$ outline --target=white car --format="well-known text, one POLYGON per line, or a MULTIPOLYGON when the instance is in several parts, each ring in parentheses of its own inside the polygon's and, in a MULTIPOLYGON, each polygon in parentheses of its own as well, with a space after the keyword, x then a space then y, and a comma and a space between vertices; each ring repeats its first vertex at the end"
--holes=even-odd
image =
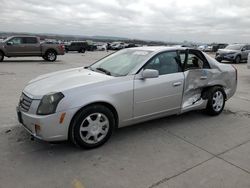
POLYGON ((111 136, 115 128, 122 127, 149 120, 170 115, 183 113, 191 110, 206 109, 207 113, 211 115, 219 115, 222 111, 226 101, 234 95, 237 85, 237 71, 233 66, 225 64, 221 64, 206 54, 198 50, 184 48, 168 47, 139 47, 121 50, 102 59, 88 67, 83 67, 66 70, 40 76, 30 81, 23 91, 17 108, 17 112, 19 121, 28 132, 37 138, 48 141, 53 141, 70 140, 77 145, 87 148, 93 148, 104 144, 111 136))

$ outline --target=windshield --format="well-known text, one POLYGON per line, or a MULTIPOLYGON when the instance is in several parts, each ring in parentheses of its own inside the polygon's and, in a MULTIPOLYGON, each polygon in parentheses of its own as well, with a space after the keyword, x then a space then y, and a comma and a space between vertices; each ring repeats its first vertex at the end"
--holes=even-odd
POLYGON ((102 59, 89 67, 92 70, 96 71, 100 71, 113 76, 124 76, 128 74, 131 70, 144 61, 149 57, 152 52, 152 51, 139 50, 133 49, 125 49, 127 50, 122 50, 108 56, 103 59, 102 59))
POLYGON ((12 38, 13 37, 9 37, 5 39, 2 41, 5 42, 12 38))
POLYGON ((239 45, 229 45, 224 49, 235 50, 241 50, 243 46, 244 45, 237 44, 239 45))

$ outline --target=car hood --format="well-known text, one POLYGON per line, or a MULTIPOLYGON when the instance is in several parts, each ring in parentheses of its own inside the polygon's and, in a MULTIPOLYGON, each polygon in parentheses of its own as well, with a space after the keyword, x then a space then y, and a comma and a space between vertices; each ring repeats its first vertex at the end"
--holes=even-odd
POLYGON ((220 49, 219 48, 218 53, 222 54, 235 53, 240 52, 238 50, 234 50, 224 49, 220 49))
POLYGON ((35 99, 40 99, 45 95, 52 92, 62 92, 69 89, 73 88, 87 85, 112 79, 113 77, 86 69, 82 68, 77 68, 60 71, 42 75, 30 81, 26 87, 25 86, 24 92, 28 95, 32 96, 35 99))

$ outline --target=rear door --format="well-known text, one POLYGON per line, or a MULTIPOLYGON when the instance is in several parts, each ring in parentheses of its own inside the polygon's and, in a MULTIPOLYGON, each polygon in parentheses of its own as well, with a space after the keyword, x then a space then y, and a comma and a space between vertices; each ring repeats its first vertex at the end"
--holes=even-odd
POLYGON ((214 72, 219 70, 211 69, 209 65, 209 64, 203 54, 203 53, 197 50, 187 50, 185 51, 181 51, 180 54, 182 60, 182 64, 184 64, 184 72, 185 80, 184 91, 183 96, 182 109, 191 108, 197 102, 201 99, 201 93, 203 88, 207 86, 208 86, 209 82, 213 76, 214 72))
POLYGON ((142 70, 149 69, 154 69, 159 71, 159 77, 155 78, 141 79, 139 74, 135 76, 134 85, 134 118, 143 118, 148 116, 152 116, 160 114, 171 114, 178 113, 180 109, 182 100, 183 87, 184 81, 184 75, 181 68, 176 50, 172 52, 164 52, 159 54, 154 57, 144 66, 142 70))
POLYGON ((23 37, 23 44, 24 42, 23 47, 24 45, 23 50, 23 55, 32 56, 36 56, 41 55, 41 49, 40 44, 37 38, 35 37, 23 37))

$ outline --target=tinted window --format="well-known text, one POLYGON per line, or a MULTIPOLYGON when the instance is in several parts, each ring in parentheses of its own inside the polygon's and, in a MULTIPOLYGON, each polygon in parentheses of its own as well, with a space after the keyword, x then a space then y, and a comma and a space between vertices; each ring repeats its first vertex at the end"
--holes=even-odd
POLYGON ((37 38, 33 37, 27 37, 23 38, 24 43, 29 44, 36 44, 37 42, 37 38))
POLYGON ((250 50, 250 45, 247 45, 246 48, 246 50, 250 50))
POLYGON ((160 75, 175 73, 182 71, 181 70, 181 68, 178 62, 178 57, 176 52, 165 52, 157 55, 152 59, 149 62, 144 68, 145 69, 153 69, 158 70, 160 75))

